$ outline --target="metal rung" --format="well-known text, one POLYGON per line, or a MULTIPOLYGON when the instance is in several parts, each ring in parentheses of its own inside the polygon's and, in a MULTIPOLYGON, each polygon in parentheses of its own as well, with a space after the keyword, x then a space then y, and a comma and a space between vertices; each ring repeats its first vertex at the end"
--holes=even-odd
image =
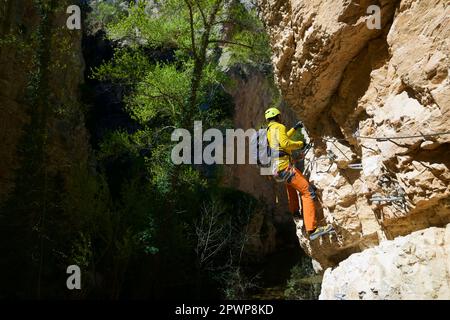
POLYGON ((362 170, 363 168, 362 164, 350 164, 349 163, 348 168, 356 170, 362 170))
POLYGON ((376 202, 380 202, 384 201, 389 202, 400 201, 402 201, 406 200, 402 197, 396 197, 392 196, 394 197, 374 197, 370 199, 371 201, 376 202))

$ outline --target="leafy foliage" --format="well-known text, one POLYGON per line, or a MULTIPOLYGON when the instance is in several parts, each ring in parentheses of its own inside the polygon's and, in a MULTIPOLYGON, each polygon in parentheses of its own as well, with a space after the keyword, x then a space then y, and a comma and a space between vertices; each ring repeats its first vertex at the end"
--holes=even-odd
POLYGON ((128 5, 129 1, 117 0, 110 0, 106 1, 100 0, 93 0, 89 5, 90 13, 87 19, 86 24, 91 33, 95 33, 105 28, 108 24, 119 21, 125 15, 128 5))
MULTIPOLYGON (((186 270, 176 270, 163 281, 187 283, 194 272, 198 279, 206 277, 208 282, 217 281, 231 290, 243 285, 245 277, 240 270, 241 255, 247 236, 243 227, 249 223, 249 218, 257 209, 255 200, 236 191, 226 190, 219 187, 218 169, 213 176, 204 176, 206 167, 189 165, 175 166, 169 157, 174 144, 170 138, 171 130, 182 127, 192 131, 193 120, 201 120, 205 131, 208 127, 230 127, 234 109, 231 98, 223 89, 230 81, 220 65, 220 56, 227 50, 233 55, 229 63, 259 65, 269 61, 268 40, 253 8, 250 12, 237 0, 186 0, 140 1, 123 6, 119 19, 109 17, 105 28, 107 37, 116 44, 113 59, 93 70, 92 76, 100 81, 112 83, 125 89, 124 110, 140 126, 135 132, 115 131, 105 137, 97 156, 107 175, 116 177, 108 182, 111 191, 120 190, 120 204, 115 197, 111 204, 113 212, 119 211, 121 237, 116 238, 124 259, 133 259, 129 254, 142 254, 134 250, 141 248, 144 254, 156 255, 163 265, 186 265, 186 270), (205 228, 199 221, 216 225, 215 235, 222 245, 210 249, 211 241, 202 247, 200 240, 205 228), (236 285, 228 286, 227 275, 236 280, 236 285), (117 180, 117 173, 107 173, 121 171, 122 178, 117 180), (166 52, 165 56, 158 57, 157 52, 166 52)), ((246 287, 233 293, 227 292, 227 296, 241 296, 246 287)), ((99 15, 106 18, 110 8, 99 15)))
POLYGON ((126 85, 131 85, 144 78, 150 67, 149 61, 141 50, 130 50, 126 48, 125 49, 116 51, 113 60, 102 65, 93 73, 93 77, 103 81, 107 80, 120 83, 126 85))
MULTIPOLYGON (((20 149, 23 163, 18 173, 15 193, 2 209, 7 213, 1 219, 14 227, 2 233, 2 240, 11 239, 17 251, 13 264, 20 266, 19 272, 27 275, 18 283, 9 282, 4 287, 22 297, 46 297, 72 295, 59 285, 65 282, 65 267, 75 263, 84 270, 82 297, 118 298, 140 293, 140 297, 156 297, 173 296, 173 291, 182 288, 194 288, 194 292, 178 291, 203 297, 199 289, 212 284, 226 286, 227 279, 233 279, 233 286, 242 286, 237 292, 228 291, 227 296, 241 296, 245 290, 244 277, 240 270, 242 252, 246 239, 244 227, 257 208, 256 200, 241 192, 220 188, 220 171, 210 167, 189 165, 175 166, 170 159, 172 147, 171 130, 181 127, 191 131, 195 120, 202 120, 204 129, 211 127, 230 128, 235 105, 223 88, 229 81, 218 60, 226 49, 233 53, 233 63, 262 63, 267 56, 260 24, 252 11, 246 11, 238 0, 92 1, 87 23, 92 33, 103 30, 114 45, 114 56, 90 72, 91 79, 122 90, 123 110, 130 121, 136 124, 132 129, 114 128, 105 134, 88 162, 70 164, 55 172, 49 156, 52 150, 49 145, 51 123, 70 114, 52 107, 50 77, 67 67, 64 61, 52 59, 52 43, 56 42, 50 29, 58 1, 36 1, 42 14, 42 22, 34 36, 33 44, 36 48, 27 96, 30 106, 30 122, 20 149), (218 233, 227 236, 223 245, 202 263, 199 247, 198 224, 207 214, 204 208, 213 208, 219 223, 227 226, 218 233)), ((55 44, 55 55, 69 50, 70 41, 66 39, 55 44)), ((8 45, 18 40, 12 37, 1 42, 8 45)), ((8 269, 2 262, 2 270, 8 269)))
POLYGON ((229 42, 243 44, 244 46, 241 45, 231 46, 227 48, 231 54, 229 64, 246 63, 264 70, 268 68, 271 70, 271 52, 267 49, 270 47, 269 36, 265 31, 262 22, 257 16, 256 8, 255 7, 248 9, 238 1, 234 1, 226 15, 226 18, 230 25, 232 25, 229 37, 229 42))
POLYGON ((294 300, 317 300, 320 294, 321 288, 321 282, 317 281, 320 276, 317 276, 314 271, 309 257, 303 256, 299 264, 293 267, 291 271, 291 278, 288 280, 286 289, 284 294, 287 299, 294 300))

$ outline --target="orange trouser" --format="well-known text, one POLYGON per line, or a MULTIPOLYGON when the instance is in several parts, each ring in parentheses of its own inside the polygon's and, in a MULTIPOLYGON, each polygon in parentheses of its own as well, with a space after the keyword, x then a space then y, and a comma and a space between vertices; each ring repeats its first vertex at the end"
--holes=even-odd
POLYGON ((304 224, 307 232, 311 232, 315 230, 317 226, 315 211, 315 206, 313 196, 310 190, 310 186, 308 181, 299 170, 295 168, 295 174, 292 178, 289 183, 287 182, 286 184, 288 196, 289 208, 290 212, 293 213, 299 210, 299 200, 298 196, 297 191, 300 193, 302 202, 304 224))

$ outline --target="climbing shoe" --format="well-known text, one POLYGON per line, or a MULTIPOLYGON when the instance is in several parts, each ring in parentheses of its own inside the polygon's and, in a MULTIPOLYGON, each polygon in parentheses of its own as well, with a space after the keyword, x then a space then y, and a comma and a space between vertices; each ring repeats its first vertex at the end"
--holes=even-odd
POLYGON ((326 225, 328 226, 319 227, 313 232, 309 235, 310 240, 314 240, 321 236, 322 236, 331 232, 334 232, 334 229, 332 225, 326 225))

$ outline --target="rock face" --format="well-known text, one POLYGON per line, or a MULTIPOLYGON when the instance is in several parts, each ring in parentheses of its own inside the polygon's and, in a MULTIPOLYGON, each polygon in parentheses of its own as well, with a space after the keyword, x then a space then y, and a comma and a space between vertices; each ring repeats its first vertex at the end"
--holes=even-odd
POLYGON ((88 152, 88 141, 83 118, 82 108, 79 102, 79 86, 83 81, 84 63, 81 50, 81 31, 66 29, 66 9, 72 3, 68 1, 53 1, 56 5, 48 20, 48 29, 42 28, 43 21, 38 2, 30 0, 7 0, 0 3, 0 136, 2 143, 0 150, 0 205, 10 196, 14 189, 16 178, 16 171, 33 160, 22 156, 26 152, 24 144, 27 135, 31 136, 39 130, 45 131, 45 161, 48 174, 54 176, 58 175, 67 176, 73 164, 86 163, 88 152), (33 114, 42 116, 40 124, 33 123, 33 114), (49 32, 43 35, 41 30, 51 30, 49 32), (44 68, 47 72, 44 77, 41 73, 44 68), (39 101, 42 97, 46 107, 39 101))
MULTIPOLYGON (((264 125, 264 112, 273 100, 275 94, 273 86, 268 76, 253 68, 244 66, 242 67, 236 67, 228 73, 235 83, 226 90, 232 96, 235 106, 233 124, 235 128, 245 130, 258 128, 264 125)), ((230 186, 251 194, 257 198, 263 198, 270 205, 269 209, 281 214, 282 212, 287 211, 287 202, 286 191, 284 185, 277 183, 268 176, 262 176, 259 169, 256 165, 248 164, 241 164, 237 165, 229 165, 225 166, 227 182, 230 186)), ((293 114, 289 115, 290 110, 286 108, 283 112, 288 113, 288 117, 293 117, 293 114)))
POLYGON ((306 238, 301 223, 297 225, 301 246, 324 268, 334 266, 352 254, 390 239, 432 226, 443 226, 450 222, 450 134, 433 135, 448 132, 450 127, 450 84, 448 74, 450 63, 450 7, 447 0, 356 1, 344 0, 331 1, 317 0, 260 0, 261 14, 271 38, 276 79, 288 104, 306 124, 314 148, 307 156, 307 173, 319 191, 320 213, 325 221, 333 224, 338 233, 312 242, 306 238), (373 3, 381 7, 381 29, 370 29, 369 25, 377 15, 367 10, 373 3), (403 137, 400 139, 385 139, 385 137, 403 137))
POLYGON ((399 237, 392 241, 384 241, 378 246, 353 255, 332 271, 328 269, 324 275, 321 294, 319 299, 338 299, 345 300, 350 299, 354 300, 363 299, 413 299, 417 300, 428 299, 450 299, 450 224, 445 228, 438 228, 434 227, 419 231, 403 237, 399 237))
MULTIPOLYGON (((238 165, 226 165, 223 184, 251 194, 258 199, 263 199, 267 207, 264 212, 260 212, 255 215, 249 225, 249 234, 252 235, 247 246, 247 254, 253 257, 263 257, 276 249, 277 243, 277 234, 275 225, 284 225, 292 222, 292 218, 288 213, 286 190, 284 185, 276 182, 268 176, 261 175, 260 170, 256 165, 248 164, 240 164, 238 165)), ((266 74, 248 65, 238 65, 226 71, 232 79, 234 84, 226 88, 233 100, 235 106, 233 124, 235 128, 245 130, 257 128, 264 124, 264 111, 273 100, 276 93, 271 80, 266 74)), ((295 116, 286 107, 283 111, 290 120, 295 116)), ((285 235, 279 234, 278 240, 285 235)))

